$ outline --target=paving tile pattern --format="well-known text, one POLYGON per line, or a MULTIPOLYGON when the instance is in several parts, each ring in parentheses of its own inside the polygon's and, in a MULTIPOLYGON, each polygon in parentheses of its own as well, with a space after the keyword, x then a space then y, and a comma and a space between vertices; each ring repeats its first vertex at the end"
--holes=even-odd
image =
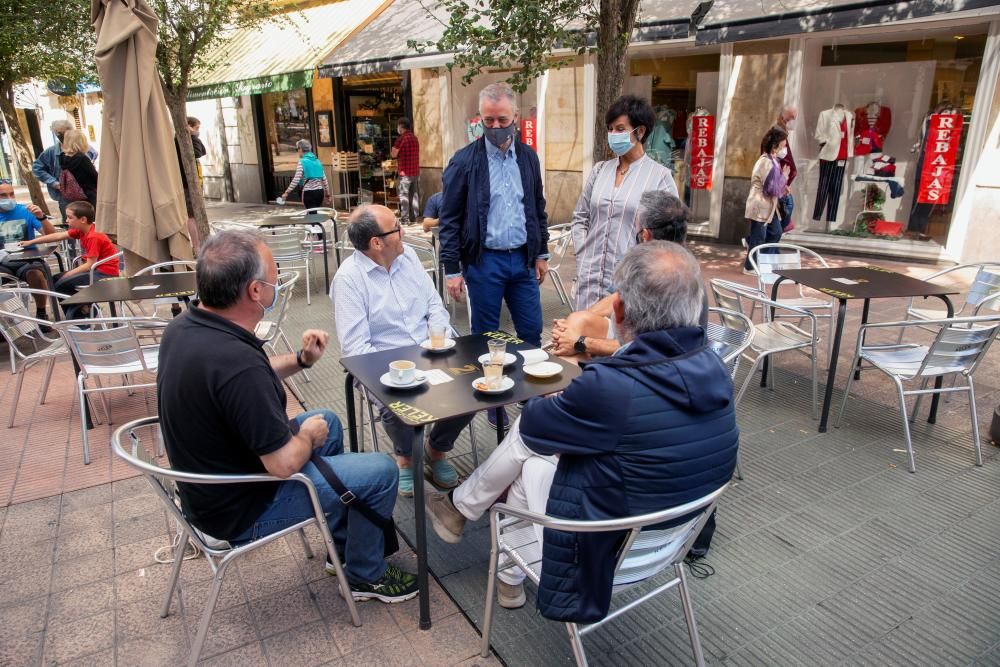
MULTIPOLYGON (((918 473, 909 475, 891 385, 873 373, 864 373, 842 427, 819 436, 809 410, 808 368, 803 359, 780 360, 775 392, 752 386, 738 412, 745 480, 734 484, 719 508, 719 529, 708 561, 716 574, 691 583, 707 661, 738 665, 853 664, 994 665, 1000 656, 1000 456, 986 439, 992 410, 1000 400, 998 355, 995 350, 978 376, 979 417, 986 455, 983 467, 973 466, 968 407, 963 397, 944 403, 936 426, 919 420, 913 425, 918 473)), ((16 424, 0 442, 0 664, 168 665, 184 661, 204 604, 210 573, 204 560, 184 563, 180 595, 164 620, 158 614, 169 571, 152 557, 173 535, 146 484, 110 456, 108 424, 91 431, 94 464, 83 467, 71 369, 58 365, 47 404, 34 406, 41 374, 37 368, 27 377, 16 424)), ((492 665, 500 662, 477 656, 489 543, 486 521, 471 524, 461 545, 445 545, 430 534, 433 630, 418 632, 416 600, 399 605, 361 604, 364 627, 353 628, 334 584, 316 560, 307 560, 297 539, 280 540, 248 558, 227 576, 203 655, 207 664, 492 665)), ((678 601, 668 594, 585 638, 592 664, 688 664, 691 655, 678 601)), ((497 609, 492 645, 507 665, 568 664, 571 660, 564 629, 533 611, 535 590, 528 586, 528 607, 515 613, 497 609)), ((344 415, 343 379, 335 344, 302 387, 307 406, 330 407, 344 415)), ((693 244, 706 276, 746 281, 738 272, 738 250, 705 244, 693 244)), ((306 326, 334 330, 331 307, 321 295, 308 308, 297 294, 286 331, 293 340, 306 326)), ((150 413, 155 409, 155 391, 112 397, 115 424, 150 413)), ((213 209, 216 219, 260 216, 263 208, 230 206, 213 209)), ((7 418, 13 386, 9 373, 0 373, 0 421, 7 418)), ((851 353, 861 308, 850 307, 842 357, 851 353)), ((464 433, 453 456, 460 471, 471 468, 470 442, 464 433)), ((495 435, 479 417, 476 428, 481 456, 492 450, 495 435)), ((548 286, 542 295, 547 322, 565 312, 548 286)), ((400 500, 396 517, 405 534, 412 534, 412 502, 400 500)), ((874 318, 889 320, 902 315, 900 304, 878 304, 874 318)), ((934 269, 879 262, 921 277, 934 269)), ((413 553, 403 552, 393 559, 404 568, 414 568, 413 553)), ((460 330, 468 328, 463 305, 453 317, 460 330)), ((318 262, 313 291, 325 292, 318 262)), ((311 544, 321 554, 318 532, 310 531, 311 544)), ((563 276, 574 275, 570 259, 563 276)))

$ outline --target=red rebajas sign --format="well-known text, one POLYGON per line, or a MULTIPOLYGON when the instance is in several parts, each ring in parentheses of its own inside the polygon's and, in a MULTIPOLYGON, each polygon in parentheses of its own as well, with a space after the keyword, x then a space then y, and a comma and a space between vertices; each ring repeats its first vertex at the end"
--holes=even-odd
POLYGON ((692 117, 692 132, 688 140, 692 143, 690 185, 691 189, 703 189, 710 190, 712 186, 714 151, 714 135, 715 117, 710 115, 692 117))
POLYGON ((959 114, 931 114, 925 139, 924 156, 918 194, 918 203, 948 204, 956 168, 957 157, 964 118, 959 114))

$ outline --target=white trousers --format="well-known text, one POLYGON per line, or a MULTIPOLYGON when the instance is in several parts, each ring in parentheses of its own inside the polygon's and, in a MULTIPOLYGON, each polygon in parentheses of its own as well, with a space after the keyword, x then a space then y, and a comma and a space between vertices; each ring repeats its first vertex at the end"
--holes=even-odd
MULTIPOLYGON (((474 470, 467 480, 454 490, 452 497, 456 508, 469 520, 478 520, 495 502, 508 486, 507 505, 541 514, 545 514, 548 497, 558 462, 558 456, 545 456, 537 454, 525 445, 520 435, 518 416, 502 442, 486 461, 474 470)), ((507 584, 520 584, 526 576, 518 567, 500 572, 499 578, 507 584)), ((540 545, 543 537, 543 528, 537 524, 534 528, 540 545)), ((500 568, 505 567, 505 559, 501 557, 500 568)))

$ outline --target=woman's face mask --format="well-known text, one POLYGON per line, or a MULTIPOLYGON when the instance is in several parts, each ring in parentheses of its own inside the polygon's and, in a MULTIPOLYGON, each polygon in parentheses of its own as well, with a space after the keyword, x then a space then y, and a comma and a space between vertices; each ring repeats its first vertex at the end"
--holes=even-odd
POLYGON ((635 129, 627 132, 608 132, 608 144, 610 149, 619 157, 629 152, 633 145, 631 140, 631 136, 635 129))

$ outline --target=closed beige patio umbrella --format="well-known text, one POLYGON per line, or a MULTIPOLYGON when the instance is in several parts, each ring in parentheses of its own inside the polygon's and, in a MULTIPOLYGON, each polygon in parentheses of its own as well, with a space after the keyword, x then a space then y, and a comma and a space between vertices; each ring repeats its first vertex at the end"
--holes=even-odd
POLYGON ((144 0, 92 0, 92 19, 96 34, 95 57, 104 97, 103 118, 97 200, 97 225, 99 230, 116 235, 119 247, 128 251, 127 262, 130 272, 150 263, 193 257, 183 192, 175 149, 173 127, 156 68, 156 54, 158 18, 144 0))

